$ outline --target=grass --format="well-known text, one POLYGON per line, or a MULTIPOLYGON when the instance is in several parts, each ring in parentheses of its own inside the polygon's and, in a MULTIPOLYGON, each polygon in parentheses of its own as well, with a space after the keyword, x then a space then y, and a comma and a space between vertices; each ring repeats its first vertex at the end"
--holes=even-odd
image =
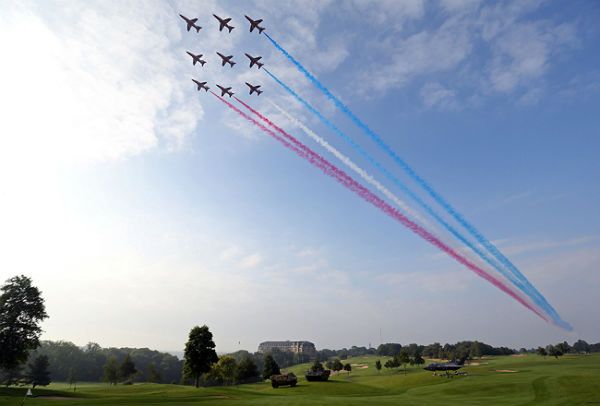
MULTIPOLYGON (((390 371, 384 368, 378 373, 374 366, 377 356, 351 358, 343 362, 368 365, 364 370, 354 366, 350 375, 344 372, 331 377, 328 382, 307 382, 302 375, 310 364, 299 365, 288 369, 298 375, 299 381, 295 388, 285 387, 274 389, 268 383, 199 389, 176 385, 142 384, 112 387, 101 384, 79 384, 76 392, 69 391, 66 384, 56 383, 33 392, 40 397, 26 399, 25 405, 112 405, 188 405, 193 404, 210 405, 214 404, 233 405, 362 405, 366 404, 441 405, 455 404, 468 405, 579 405, 600 404, 600 354, 587 356, 581 355, 571 355, 556 359, 530 355, 522 357, 493 357, 479 360, 479 365, 473 365, 463 368, 469 375, 450 378, 437 377, 419 368, 408 367, 406 375, 402 369, 390 371), (496 372, 505 370, 517 372, 496 372)), ((20 405, 26 388, 1 388, 0 393, 0 405, 20 405)), ((382 364, 387 359, 381 358, 382 364)))

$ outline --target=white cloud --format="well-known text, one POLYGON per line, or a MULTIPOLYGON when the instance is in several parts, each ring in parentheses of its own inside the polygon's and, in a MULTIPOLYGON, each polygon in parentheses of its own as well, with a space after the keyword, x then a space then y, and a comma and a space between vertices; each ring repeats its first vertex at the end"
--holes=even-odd
POLYGON ((425 106, 429 108, 436 107, 443 110, 455 109, 457 106, 456 102, 455 91, 449 89, 438 83, 427 83, 422 88, 420 94, 425 106))
POLYGON ((263 260, 262 256, 258 253, 254 253, 243 258, 237 263, 237 267, 241 268, 242 269, 247 269, 254 268, 261 264, 263 260))
POLYGON ((173 28, 170 8, 162 2, 145 3, 135 8, 121 2, 75 3, 54 4, 21 3, 13 8, 4 2, 0 27, 0 43, 5 52, 12 55, 0 67, 0 85, 3 90, 0 100, 0 108, 7 113, 0 124, 3 151, 7 150, 7 142, 14 149, 29 151, 44 161, 73 162, 103 161, 134 155, 155 148, 162 142, 170 148, 178 148, 194 130, 203 113, 200 105, 187 103, 183 88, 189 85, 179 76, 179 66, 171 48, 179 38, 179 31, 173 28))

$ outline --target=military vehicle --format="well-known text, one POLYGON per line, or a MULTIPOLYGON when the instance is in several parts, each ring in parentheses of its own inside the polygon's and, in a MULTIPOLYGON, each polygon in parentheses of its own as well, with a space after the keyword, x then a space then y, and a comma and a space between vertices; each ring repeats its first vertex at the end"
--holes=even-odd
POLYGON ((305 377, 307 381, 327 381, 330 375, 331 371, 327 369, 315 370, 311 370, 306 371, 305 377))
POLYGON ((273 375, 270 377, 271 383, 273 388, 277 388, 280 386, 284 386, 289 385, 292 387, 296 386, 297 382, 297 377, 292 372, 285 374, 273 375))

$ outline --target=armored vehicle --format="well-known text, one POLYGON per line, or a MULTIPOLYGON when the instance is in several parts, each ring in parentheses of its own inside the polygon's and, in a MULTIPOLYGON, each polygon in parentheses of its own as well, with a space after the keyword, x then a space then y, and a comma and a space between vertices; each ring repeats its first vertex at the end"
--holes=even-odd
POLYGON ((277 388, 280 386, 284 386, 289 385, 292 387, 296 386, 297 382, 297 378, 294 373, 290 373, 286 374, 273 375, 270 377, 271 383, 273 388, 277 388))
POLYGON ((326 369, 314 370, 311 369, 306 372, 305 377, 307 381, 327 381, 330 375, 331 371, 326 369))

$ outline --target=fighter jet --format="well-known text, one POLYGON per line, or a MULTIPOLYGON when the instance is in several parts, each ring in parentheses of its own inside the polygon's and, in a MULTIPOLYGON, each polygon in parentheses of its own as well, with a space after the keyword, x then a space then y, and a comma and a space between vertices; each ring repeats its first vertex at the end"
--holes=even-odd
POLYGON ((246 81, 246 85, 250 88, 250 93, 248 94, 252 95, 253 93, 257 93, 258 97, 263 91, 258 89, 262 86, 260 85, 256 85, 254 86, 247 82, 246 81))
POLYGON ((196 80, 192 78, 192 81, 197 84, 197 90, 199 91, 202 89, 204 89, 207 93, 210 88, 207 86, 206 85, 207 82, 206 81, 202 82, 196 80))
POLYGON ((252 66, 257 65, 259 70, 264 64, 259 62, 258 61, 263 57, 261 56, 253 57, 247 53, 244 54, 250 59, 250 63, 249 67, 251 68, 252 66))
POLYGON ((431 363, 423 369, 434 372, 435 376, 437 371, 441 371, 446 373, 446 376, 450 376, 449 371, 454 371, 456 375, 458 370, 464 367, 465 358, 459 361, 453 360, 447 363, 431 363))
POLYGON ((256 20, 252 20, 251 18, 246 15, 245 14, 245 18, 250 22, 250 32, 252 32, 254 28, 258 29, 260 35, 265 28, 264 27, 260 27, 259 24, 264 20, 260 19, 256 20))
POLYGON ((196 25, 195 23, 197 22, 198 18, 189 19, 186 17, 180 14, 178 15, 187 22, 187 31, 189 32, 191 28, 195 28, 198 33, 199 31, 202 27, 196 25))
POLYGON ((218 20, 220 25, 219 30, 219 31, 223 31, 221 30, 226 27, 229 31, 230 34, 231 32, 235 27, 228 25, 228 24, 231 20, 231 18, 221 18, 218 16, 214 14, 212 15, 218 20))
POLYGON ((232 68, 236 63, 231 60, 233 57, 233 55, 228 56, 224 56, 224 55, 218 52, 217 53, 222 59, 222 66, 225 66, 226 63, 229 63, 232 68))
POLYGON ((232 92, 231 91, 232 87, 226 87, 226 88, 220 85, 217 85, 217 87, 221 89, 221 97, 222 97, 226 94, 230 97, 231 97, 235 94, 232 92))
POLYGON ((204 55, 201 54, 195 55, 192 53, 188 51, 185 52, 193 58, 193 65, 196 65, 197 62, 201 63, 202 67, 207 62, 203 60, 200 58, 204 55))

